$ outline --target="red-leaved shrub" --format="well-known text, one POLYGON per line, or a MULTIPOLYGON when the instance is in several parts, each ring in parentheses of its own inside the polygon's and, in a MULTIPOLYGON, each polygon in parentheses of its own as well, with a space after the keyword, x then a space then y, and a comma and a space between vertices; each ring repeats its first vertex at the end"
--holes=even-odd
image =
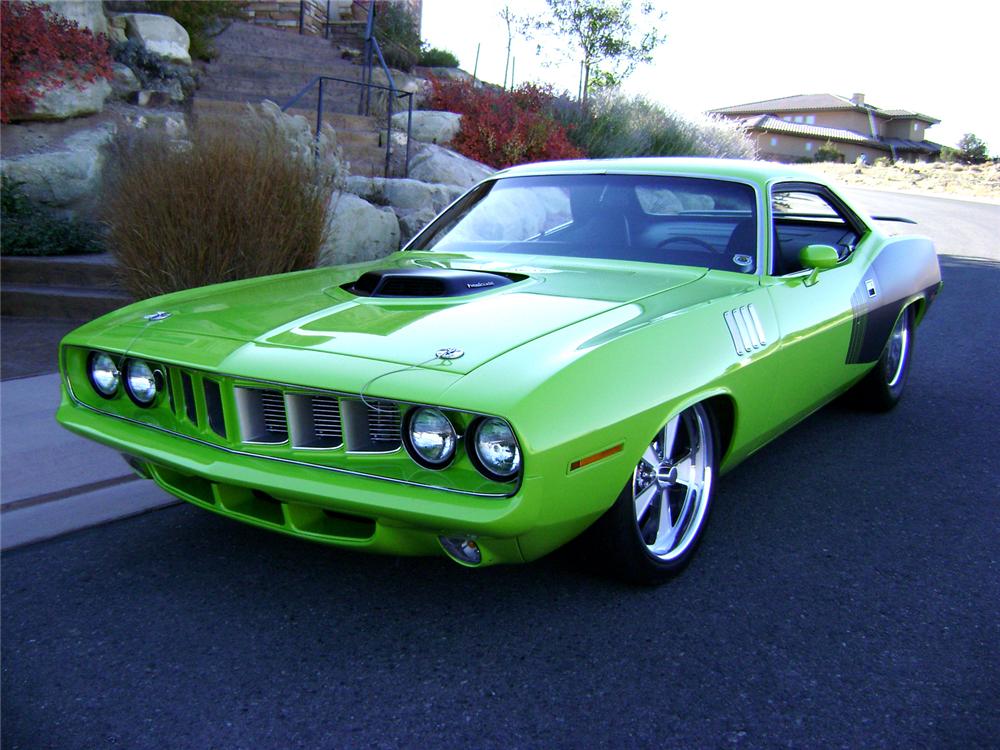
POLYGON ((535 161, 580 158, 584 154, 569 141, 565 127, 558 123, 548 111, 547 106, 555 97, 550 89, 526 83, 510 92, 485 87, 479 88, 468 82, 449 82, 432 79, 432 92, 428 106, 432 109, 455 112, 463 115, 461 128, 451 143, 454 149, 468 157, 497 168, 502 168, 535 161))
POLYGON ((6 122, 32 110, 35 102, 45 91, 61 87, 66 80, 80 87, 101 77, 108 79, 112 78, 111 61, 108 52, 108 41, 45 7, 32 2, 22 3, 4 0, 0 5, 0 67, 3 73, 0 88, 0 121, 6 122))

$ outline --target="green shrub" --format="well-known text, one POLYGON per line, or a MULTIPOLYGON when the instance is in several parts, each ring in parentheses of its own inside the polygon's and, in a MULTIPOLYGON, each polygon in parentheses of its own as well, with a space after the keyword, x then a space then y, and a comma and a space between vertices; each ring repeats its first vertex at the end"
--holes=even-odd
POLYGON ((755 158, 755 150, 751 140, 742 129, 730 121, 710 118, 695 122, 642 97, 627 98, 616 91, 590 98, 587 108, 564 96, 552 103, 558 120, 568 127, 570 140, 591 158, 646 156, 701 156, 743 158, 755 158))
POLYGON ((459 61, 455 55, 449 51, 432 47, 425 47, 422 51, 419 61, 419 65, 426 67, 438 67, 455 68, 459 67, 459 61))
POLYGON ((959 141, 957 145, 959 153, 958 156, 958 161, 967 164, 982 164, 988 161, 988 149, 987 144, 973 133, 966 133, 959 141))
POLYGON ((0 251, 3 255, 52 256, 102 252, 104 248, 96 226, 89 222, 60 217, 24 195, 21 183, 2 176, 0 180, 0 211, 2 227, 0 234, 0 251))
POLYGON ((327 231, 327 208, 336 185, 343 177, 343 163, 331 129, 326 128, 318 144, 312 139, 306 119, 286 116, 270 103, 261 109, 250 109, 240 126, 203 120, 193 131, 190 144, 171 142, 162 135, 133 131, 116 138, 105 174, 103 213, 109 232, 109 243, 123 272, 124 286, 139 298, 207 284, 314 267, 327 231))
MULTIPOLYGON (((384 61, 389 68, 410 72, 419 60, 419 53, 412 48, 406 46, 390 40, 384 41, 379 40, 380 49, 381 49, 384 61)), ((377 61, 374 65, 378 66, 377 61)))
POLYGON ((827 141, 825 145, 821 146, 816 152, 814 157, 814 161, 819 162, 834 162, 843 163, 846 159, 833 144, 831 141, 827 141))
POLYGON ((941 161, 948 163, 955 163, 960 161, 961 151, 955 147, 943 146, 939 157, 941 161))
POLYGON ((409 72, 420 58, 421 42, 416 20, 403 4, 394 2, 378 3, 375 18, 375 34, 386 62, 388 66, 409 72))

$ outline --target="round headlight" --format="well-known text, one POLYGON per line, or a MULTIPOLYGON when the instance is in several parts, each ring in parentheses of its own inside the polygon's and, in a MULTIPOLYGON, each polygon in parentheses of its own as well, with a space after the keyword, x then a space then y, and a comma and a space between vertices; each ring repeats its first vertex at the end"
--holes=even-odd
POLYGON ((457 442, 457 435, 451 422, 438 408, 418 407, 408 414, 407 427, 404 431, 406 447, 412 458, 418 463, 429 468, 442 468, 453 459, 457 442))
POLYGON ((142 360, 130 360, 126 366, 126 387, 129 394, 136 403, 142 406, 148 406, 155 400, 157 393, 157 387, 156 376, 151 366, 142 360))
POLYGON ((90 355, 89 370, 89 376, 91 383, 98 394, 105 398, 112 398, 117 391, 120 378, 120 373, 112 357, 105 353, 95 352, 90 355))
POLYGON ((513 478, 520 470, 521 460, 519 446, 510 426, 502 419, 491 417, 481 420, 475 430, 473 444, 476 462, 481 471, 490 478, 502 481, 513 478))

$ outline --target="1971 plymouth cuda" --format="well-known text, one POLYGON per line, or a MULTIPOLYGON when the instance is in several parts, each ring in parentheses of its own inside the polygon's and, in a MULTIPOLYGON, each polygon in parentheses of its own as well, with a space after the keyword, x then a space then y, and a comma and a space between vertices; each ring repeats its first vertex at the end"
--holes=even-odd
POLYGON ((403 249, 377 262, 258 278, 176 293, 130 305, 79 328, 64 339, 59 353, 64 386, 58 418, 68 429, 120 450, 138 473, 190 503, 240 521, 341 547, 405 555, 444 554, 466 566, 535 560, 585 531, 612 568, 632 579, 658 582, 688 562, 705 527, 721 474, 848 388, 872 408, 889 409, 900 399, 910 366, 916 331, 942 283, 931 241, 915 236, 888 236, 824 182, 779 165, 720 160, 634 159, 539 164, 505 170, 468 191, 403 249))

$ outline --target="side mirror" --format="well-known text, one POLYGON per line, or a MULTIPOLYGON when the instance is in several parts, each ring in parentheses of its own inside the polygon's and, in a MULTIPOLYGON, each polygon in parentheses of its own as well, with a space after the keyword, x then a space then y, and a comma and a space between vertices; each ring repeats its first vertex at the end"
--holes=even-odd
POLYGON ((839 263, 840 259, 838 251, 833 246, 822 244, 812 244, 804 247, 800 250, 799 257, 800 262, 803 268, 810 269, 822 270, 834 267, 839 263))
POLYGON ((799 253, 799 260, 804 269, 812 269, 812 273, 804 280, 807 287, 817 283, 819 271, 834 267, 840 262, 839 252, 833 246, 822 244, 811 244, 802 248, 799 253))

